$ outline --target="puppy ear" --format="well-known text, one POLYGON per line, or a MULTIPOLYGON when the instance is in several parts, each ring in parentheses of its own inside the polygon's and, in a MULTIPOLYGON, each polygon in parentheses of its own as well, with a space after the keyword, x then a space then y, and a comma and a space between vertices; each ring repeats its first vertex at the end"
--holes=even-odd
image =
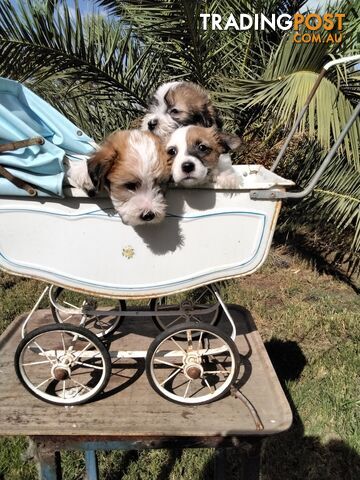
POLYGON ((219 131, 220 130, 221 130, 223 126, 223 121, 218 110, 214 107, 212 107, 213 109, 213 113, 214 117, 215 125, 219 131))
POLYGON ((198 114, 200 122, 195 121, 195 123, 199 123, 205 127, 208 128, 208 127, 212 127, 214 124, 214 118, 209 109, 207 105, 204 105, 202 109, 198 114))
POLYGON ((238 150, 242 143, 242 141, 240 137, 236 135, 229 134, 221 132, 218 132, 218 136, 220 143, 221 147, 223 148, 223 152, 226 153, 231 150, 236 151, 234 150, 238 150))
POLYGON ((201 105, 201 107, 197 110, 196 110, 190 115, 186 124, 193 125, 200 125, 206 128, 212 127, 214 125, 215 121, 214 116, 211 110, 211 109, 207 103, 205 103, 201 105))
POLYGON ((94 194, 102 190, 106 184, 106 178, 110 171, 117 157, 117 152, 114 147, 110 142, 107 142, 96 152, 89 158, 87 163, 88 167, 88 172, 92 182, 95 188, 94 194))
POLYGON ((140 129, 142 124, 143 117, 138 117, 136 118, 130 122, 130 128, 133 129, 140 129))
POLYGON ((206 128, 210 127, 214 127, 217 129, 221 130, 223 123, 218 111, 210 104, 204 104, 200 112, 196 114, 194 120, 194 124, 198 123, 206 128))

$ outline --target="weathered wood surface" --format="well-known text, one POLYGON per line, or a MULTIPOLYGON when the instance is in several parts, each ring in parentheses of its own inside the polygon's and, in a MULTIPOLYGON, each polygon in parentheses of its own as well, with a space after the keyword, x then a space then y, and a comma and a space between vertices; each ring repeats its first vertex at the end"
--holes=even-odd
MULTIPOLYGON (((88 404, 69 407, 51 405, 39 400, 26 391, 17 379, 13 364, 14 353, 19 342, 22 322, 25 316, 16 319, 0 338, 0 435, 50 435, 104 437, 165 437, 176 436, 203 437, 249 435, 267 435, 285 430, 291 425, 292 417, 290 408, 271 364, 260 336, 249 313, 239 307, 231 306, 231 312, 236 320, 238 334, 236 342, 243 360, 239 376, 240 390, 251 402, 258 414, 264 427, 262 431, 256 430, 254 419, 249 410, 240 399, 229 396, 205 406, 181 406, 170 402, 156 394, 149 385, 145 374, 143 361, 114 360, 111 380, 102 396, 88 404)), ((111 345, 110 350, 145 350, 158 331, 149 318, 126 318, 111 345)), ((50 311, 37 311, 31 321, 30 329, 53 322, 50 311)), ((223 318, 218 326, 228 329, 223 318)))

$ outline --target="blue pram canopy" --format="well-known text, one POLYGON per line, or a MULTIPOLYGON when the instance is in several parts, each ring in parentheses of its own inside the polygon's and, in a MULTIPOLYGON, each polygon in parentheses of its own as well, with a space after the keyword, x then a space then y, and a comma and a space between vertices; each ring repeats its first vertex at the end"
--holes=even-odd
MULTIPOLYGON (((95 142, 50 105, 18 82, 0 77, 0 144, 23 140, 41 136, 46 142, 42 145, 35 145, 8 152, 0 153, 0 164, 16 177, 38 188, 38 194, 45 196, 63 196, 62 188, 64 173, 63 161, 65 156, 81 161, 81 155, 87 156, 94 151, 95 142)), ((0 176, 0 195, 28 195, 26 191, 18 188, 6 179, 0 176)))

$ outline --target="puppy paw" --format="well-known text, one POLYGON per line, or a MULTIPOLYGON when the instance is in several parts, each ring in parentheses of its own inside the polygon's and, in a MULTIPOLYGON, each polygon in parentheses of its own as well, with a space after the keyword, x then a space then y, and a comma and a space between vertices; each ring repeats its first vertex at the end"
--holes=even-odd
POLYGON ((229 171, 224 171, 218 174, 215 180, 215 186, 225 189, 234 189, 239 188, 242 184, 242 178, 236 174, 233 170, 227 170, 229 171))
POLYGON ((83 190, 84 193, 91 197, 95 195, 96 191, 94 186, 89 175, 87 167, 87 161, 73 160, 66 158, 64 159, 65 177, 65 185, 69 185, 76 188, 83 190))

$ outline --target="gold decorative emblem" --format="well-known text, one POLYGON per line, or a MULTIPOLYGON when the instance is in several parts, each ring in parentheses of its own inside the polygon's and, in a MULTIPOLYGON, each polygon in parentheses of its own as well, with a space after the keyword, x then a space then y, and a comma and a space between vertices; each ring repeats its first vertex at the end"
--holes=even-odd
POLYGON ((122 249, 122 254, 125 258, 130 259, 135 255, 135 251, 133 247, 129 246, 127 246, 122 249))

